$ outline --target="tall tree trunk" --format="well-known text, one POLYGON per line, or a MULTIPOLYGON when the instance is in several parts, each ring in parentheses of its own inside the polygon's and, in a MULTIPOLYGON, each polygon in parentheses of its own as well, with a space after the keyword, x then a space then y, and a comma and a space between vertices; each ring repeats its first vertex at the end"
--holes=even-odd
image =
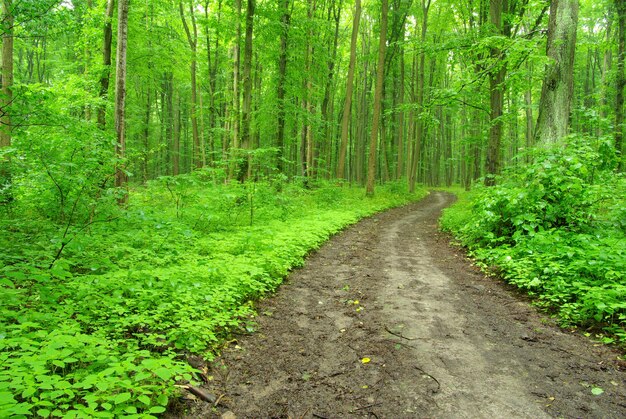
MULTIPOLYGON (((128 180, 125 171, 123 170, 122 163, 125 158, 126 150, 125 127, 125 109, 126 87, 126 65, 127 47, 128 25, 128 0, 119 0, 118 5, 118 34, 117 47, 116 70, 116 90, 115 113, 115 127, 117 138, 115 150, 116 156, 119 160, 117 164, 115 178, 115 187, 121 187, 125 186, 128 180)), ((121 204, 127 203, 128 195, 124 194, 120 201, 121 204)))
POLYGON ((277 91, 277 103, 278 107, 277 114, 277 168, 279 173, 283 173, 285 169, 284 163, 285 115, 285 95, 286 91, 285 87, 286 81, 287 59, 288 49, 288 36, 291 16, 289 10, 289 0, 280 0, 281 16, 281 29, 280 40, 279 67, 277 91))
POLYGON ((366 191, 367 196, 373 196, 376 176, 376 160, 379 129, 381 114, 382 95, 384 79, 385 56, 388 19, 388 0, 382 0, 381 11, 380 33, 377 68, 376 85, 373 110, 373 118, 371 130, 366 191))
MULTIPOLYGON (((490 126, 487 152, 485 185, 495 185, 495 176, 500 173, 501 159, 500 155, 501 153, 500 146, 502 137, 503 125, 502 116, 503 112, 506 64, 502 58, 503 52, 500 48, 494 47, 490 52, 493 63, 493 69, 489 72, 490 86, 490 126)), ((497 35, 502 35, 502 30, 503 0, 490 0, 490 22, 494 29, 497 35)))
MULTIPOLYGON (((529 84, 527 89, 524 94, 525 107, 526 121, 526 127, 525 134, 526 144, 525 144, 527 154, 533 144, 534 132, 534 121, 532 105, 532 67, 530 64, 528 67, 530 73, 528 82, 529 84)), ((526 156, 527 163, 529 158, 528 154, 526 156)))
MULTIPOLYGON (((342 7, 342 1, 331 0, 328 11, 328 21, 331 22, 331 15, 334 20, 333 42, 329 42, 328 50, 327 71, 327 75, 325 84, 324 95, 321 108, 321 117, 323 133, 321 152, 325 159, 325 168, 328 169, 328 164, 330 160, 328 151, 331 147, 332 139, 331 134, 333 106, 332 101, 332 93, 335 65, 337 57, 338 44, 339 40, 339 31, 342 7)), ((314 158, 319 158, 315 154, 314 158)))
POLYGON ((550 14, 548 32, 547 55, 551 62, 547 64, 542 88, 537 126, 535 135, 536 143, 543 144, 556 143, 568 133, 570 110, 573 91, 573 71, 577 24, 578 20, 578 0, 553 0, 550 7, 550 14))
MULTIPOLYGON (((398 94, 397 93, 398 98, 397 123, 397 152, 396 175, 396 179, 401 179, 404 171, 404 158, 405 160, 404 151, 404 128, 405 123, 404 122, 405 112, 403 108, 405 99, 405 74, 404 47, 401 48, 399 64, 400 68, 398 94)), ((404 34, 402 38, 404 42, 404 34)))
POLYGON ((110 76, 112 49, 112 22, 114 10, 115 0, 108 0, 106 9, 104 30, 103 35, 103 42, 102 59, 103 67, 100 79, 100 88, 99 95, 101 102, 97 114, 98 125, 103 131, 106 126, 106 105, 110 81, 110 76))
MULTIPOLYGON (((243 83, 243 102, 241 148, 248 150, 251 148, 251 130, 252 108, 252 56, 253 48, 252 44, 253 38, 253 24, 255 9, 255 0, 247 0, 245 36, 244 52, 243 83)), ((245 180, 250 170, 251 158, 249 153, 243 160, 238 176, 240 181, 245 180)))
POLYGON ((626 31, 626 0, 615 0, 618 23, 618 51, 617 64, 616 87, 615 116, 615 132, 614 136, 615 148, 618 164, 617 170, 621 173, 624 169, 623 143, 624 129, 624 88, 626 85, 626 79, 624 71, 626 31))
POLYGON ((216 91, 217 71, 219 64, 219 52, 220 32, 219 32, 221 17, 222 0, 218 0, 217 19, 214 50, 214 59, 212 59, 211 46, 211 38, 209 32, 209 0, 205 0, 205 34, 207 45, 207 65, 209 81, 208 85, 209 89, 209 148, 210 152, 209 159, 211 166, 216 158, 215 146, 216 136, 215 130, 216 126, 216 116, 218 112, 215 101, 216 91))
POLYGON ((195 168, 202 168, 202 154, 199 134, 198 121, 198 103, 197 80, 197 26, 195 16, 193 0, 189 1, 189 10, 191 21, 191 29, 189 26, 185 17, 183 5, 183 1, 179 0, 179 11, 183 25, 191 51, 192 55, 190 66, 191 92, 191 116, 193 143, 193 160, 195 168))
MULTIPOLYGON (((424 128, 424 123, 422 115, 423 110, 424 94, 425 62, 425 54, 423 48, 419 53, 417 64, 417 72, 416 91, 415 95, 416 99, 416 121, 414 147, 412 155, 408 181, 409 185, 409 192, 413 193, 415 189, 415 185, 418 174, 418 167, 421 156, 421 150, 424 128)), ((422 0, 422 16, 421 37, 422 45, 425 45, 428 26, 428 14, 431 3, 431 0, 422 0)))
MULTIPOLYGON (((13 75, 14 27, 14 20, 12 0, 3 0, 2 5, 2 12, 4 31, 2 34, 2 88, 0 100, 0 151, 5 148, 11 147, 12 135, 11 112, 10 110, 13 99, 13 75)), ((0 203, 6 203, 12 201, 12 194, 10 188, 12 183, 11 164, 10 159, 6 156, 0 156, 0 203)))
POLYGON ((355 7, 353 21, 350 52, 350 58, 346 83, 346 94, 341 125, 341 142, 339 152, 336 176, 339 180, 345 178, 345 163, 347 150, 351 112, 354 81, 354 77, 356 58, 357 39, 358 35, 361 12, 361 0, 355 0, 355 7))
POLYGON ((232 135, 231 160, 229 170, 229 179, 232 179, 235 175, 235 170, 240 153, 240 136, 239 132, 240 126, 240 115, 241 111, 240 106, 240 93, 239 89, 240 75, 240 51, 241 29, 241 0, 235 0, 236 26, 236 37, 233 49, 233 107, 232 118, 233 124, 232 135))

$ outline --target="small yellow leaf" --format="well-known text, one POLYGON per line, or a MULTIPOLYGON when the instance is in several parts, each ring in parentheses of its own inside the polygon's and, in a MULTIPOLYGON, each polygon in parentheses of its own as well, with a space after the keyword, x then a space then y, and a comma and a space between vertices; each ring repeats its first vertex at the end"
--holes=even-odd
POLYGON ((353 303, 354 305, 358 305, 359 303, 358 299, 357 301, 356 299, 353 303))
POLYGON ((370 387, 368 385, 364 385, 360 388, 364 389, 368 389, 370 387))
POLYGON ((371 359, 367 357, 363 357, 365 358, 362 358, 361 362, 364 364, 366 364, 370 362, 371 360, 371 359))

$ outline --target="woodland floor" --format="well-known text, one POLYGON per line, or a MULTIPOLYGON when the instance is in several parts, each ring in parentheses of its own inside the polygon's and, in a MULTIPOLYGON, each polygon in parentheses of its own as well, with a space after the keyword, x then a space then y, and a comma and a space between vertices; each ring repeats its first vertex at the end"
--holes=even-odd
POLYGON ((258 304, 257 332, 234 341, 208 369, 212 378, 204 388, 218 398, 217 405, 199 401, 183 402, 169 417, 304 418, 362 417, 367 418, 539 418, 543 417, 626 418, 626 364, 619 360, 620 354, 571 331, 561 329, 530 305, 528 299, 498 280, 483 276, 436 226, 441 209, 454 202, 453 195, 435 191, 423 201, 374 216, 345 230, 308 258, 306 266, 292 273, 276 295, 258 304), (593 386, 604 389, 601 395, 592 395, 593 386))

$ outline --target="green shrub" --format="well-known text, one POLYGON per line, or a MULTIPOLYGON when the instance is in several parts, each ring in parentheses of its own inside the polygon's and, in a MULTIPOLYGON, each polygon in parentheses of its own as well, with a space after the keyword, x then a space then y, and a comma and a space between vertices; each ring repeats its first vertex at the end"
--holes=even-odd
POLYGON ((541 304, 557 312, 564 324, 603 328, 626 342, 626 313, 626 239, 624 225, 626 210, 626 179, 610 170, 601 155, 582 139, 571 139, 567 145, 539 151, 534 158, 534 163, 504 175, 495 187, 479 187, 454 207, 445 212, 441 222, 443 228, 453 232, 460 242, 469 248, 482 266, 494 269, 510 282, 538 297, 541 304))

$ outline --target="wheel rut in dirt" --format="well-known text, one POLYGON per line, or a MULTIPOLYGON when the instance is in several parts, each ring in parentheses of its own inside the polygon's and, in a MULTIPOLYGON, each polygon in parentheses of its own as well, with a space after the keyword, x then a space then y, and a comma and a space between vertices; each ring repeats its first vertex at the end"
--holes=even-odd
POLYGON ((238 418, 292 417, 302 418, 370 417, 374 418, 451 417, 467 418, 552 417, 626 417, 626 380, 618 353, 578 335, 558 328, 529 305, 528 301, 502 282, 482 276, 467 260, 462 252, 448 244, 448 237, 436 230, 440 210, 453 202, 453 195, 435 191, 422 201, 368 218, 342 232, 309 257, 305 267, 292 273, 276 295, 258 304, 257 332, 233 342, 209 368, 211 379, 204 387, 219 398, 217 406, 200 402, 188 404, 188 417, 219 417, 226 412, 238 418), (593 386, 605 391, 599 397, 591 394, 593 386))

